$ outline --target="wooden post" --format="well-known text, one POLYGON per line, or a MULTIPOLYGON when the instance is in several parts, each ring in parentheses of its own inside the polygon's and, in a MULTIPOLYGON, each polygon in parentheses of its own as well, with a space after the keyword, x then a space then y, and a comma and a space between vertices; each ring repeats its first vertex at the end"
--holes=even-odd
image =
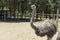
POLYGON ((6 21, 6 18, 7 10, 4 10, 4 21, 6 21))
POLYGON ((58 28, 58 18, 59 12, 59 8, 57 8, 57 12, 56 19, 56 24, 58 28))
POLYGON ((44 11, 42 11, 42 20, 44 20, 44 11))

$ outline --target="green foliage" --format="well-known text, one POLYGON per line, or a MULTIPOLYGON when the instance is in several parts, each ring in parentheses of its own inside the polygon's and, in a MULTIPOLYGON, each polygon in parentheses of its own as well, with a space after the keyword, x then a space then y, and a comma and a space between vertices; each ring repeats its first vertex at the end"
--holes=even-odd
POLYGON ((60 1, 52 0, 54 1, 48 0, 0 0, 0 6, 3 6, 7 8, 11 11, 11 15, 15 15, 16 11, 18 11, 18 13, 21 13, 21 17, 24 16, 22 15, 28 11, 29 12, 31 12, 31 5, 34 4, 35 4, 37 8, 36 9, 37 13, 41 13, 43 11, 46 13, 50 13, 52 11, 54 13, 56 13, 57 5, 58 4, 60 4, 60 1))

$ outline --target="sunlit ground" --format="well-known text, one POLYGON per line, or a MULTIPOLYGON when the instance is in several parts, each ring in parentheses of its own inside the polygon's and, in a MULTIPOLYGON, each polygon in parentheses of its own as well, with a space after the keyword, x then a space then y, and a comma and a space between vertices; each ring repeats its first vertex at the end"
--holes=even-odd
MULTIPOLYGON (((12 22, 13 23, 5 22, 0 22, 0 40, 46 40, 48 38, 46 36, 42 37, 36 35, 34 30, 31 28, 30 23, 31 22, 20 22, 16 23, 12 22)), ((57 35, 53 35, 55 36, 51 39, 53 40, 56 40, 57 35)), ((59 20, 58 27, 59 25, 58 29, 60 30, 60 22, 59 20)), ((39 25, 38 23, 37 25, 39 25)))

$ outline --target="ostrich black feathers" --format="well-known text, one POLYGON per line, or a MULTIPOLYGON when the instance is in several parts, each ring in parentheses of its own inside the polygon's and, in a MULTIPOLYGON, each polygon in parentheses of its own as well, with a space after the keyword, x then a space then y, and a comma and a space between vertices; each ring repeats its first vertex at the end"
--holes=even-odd
MULTIPOLYGON (((41 24, 41 26, 38 27, 38 28, 35 32, 39 36, 43 37, 44 36, 47 35, 48 37, 52 37, 57 31, 56 25, 52 23, 49 23, 49 20, 47 20, 46 22, 44 21, 43 24, 41 24), (47 22, 50 24, 48 24, 46 23, 47 22), (44 25, 47 24, 46 26, 44 25), (45 23, 44 22, 45 22, 45 23), (43 26, 43 27, 42 27, 43 26)), ((51 22, 51 21, 50 22, 51 22)))

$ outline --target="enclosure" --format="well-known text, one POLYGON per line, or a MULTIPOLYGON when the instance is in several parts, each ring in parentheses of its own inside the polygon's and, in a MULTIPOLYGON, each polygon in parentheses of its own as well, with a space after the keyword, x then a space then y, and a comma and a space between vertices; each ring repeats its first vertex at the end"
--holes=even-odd
MULTIPOLYGON (((39 25, 40 25, 40 21, 41 22, 44 20, 49 18, 50 19, 54 19, 57 23, 58 25, 58 30, 60 30, 60 18, 59 20, 60 16, 60 11, 59 13, 60 9, 60 1, 58 0, 0 0, 0 40, 45 40, 48 38, 46 36, 42 37, 37 36, 34 32, 36 32, 31 28, 30 24, 30 20, 32 16, 32 11, 34 10, 31 9, 31 5, 33 5, 33 3, 36 7, 36 11, 35 9, 36 15, 35 17, 34 17, 36 21, 34 22, 39 25), (56 21, 56 20, 57 20, 58 21, 56 21)), ((57 34, 53 36, 52 40, 56 40, 57 34)))

